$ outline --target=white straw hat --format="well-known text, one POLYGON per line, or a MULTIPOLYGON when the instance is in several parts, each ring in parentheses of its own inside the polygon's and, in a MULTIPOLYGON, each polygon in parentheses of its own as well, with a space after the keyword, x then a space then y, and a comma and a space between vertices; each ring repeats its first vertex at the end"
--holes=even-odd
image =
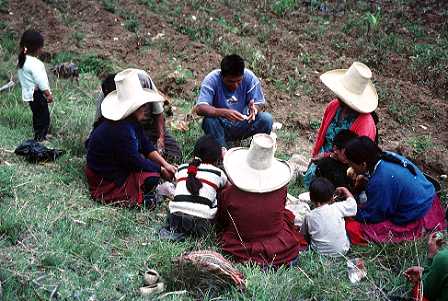
POLYGON ((347 105, 354 110, 361 113, 369 113, 374 111, 378 105, 378 96, 375 88, 371 80, 372 76, 372 72, 365 64, 358 62, 354 62, 349 69, 339 69, 326 72, 320 76, 320 80, 331 90, 347 105))
POLYGON ((292 170, 286 162, 274 158, 275 148, 275 141, 270 135, 264 134, 255 134, 252 139, 251 144, 249 149, 245 148, 234 148, 227 151, 223 161, 224 168, 231 182, 240 189, 244 191, 259 193, 263 193, 276 190, 288 184, 292 176, 292 170))
POLYGON ((165 98, 155 91, 148 89, 143 89, 141 86, 137 69, 126 69, 117 74, 114 79, 117 89, 106 96, 101 105, 101 113, 105 118, 116 121, 121 120, 132 114, 134 112, 145 103, 152 102, 162 102, 165 98))

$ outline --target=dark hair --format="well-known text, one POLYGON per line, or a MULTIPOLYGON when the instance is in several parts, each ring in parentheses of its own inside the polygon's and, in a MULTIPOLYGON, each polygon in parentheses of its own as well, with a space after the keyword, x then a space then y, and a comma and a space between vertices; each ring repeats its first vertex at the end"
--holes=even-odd
POLYGON ((198 139, 195 145, 193 152, 194 156, 200 158, 203 163, 214 164, 220 160, 222 154, 220 145, 216 141, 211 135, 204 135, 198 139))
POLYGON ((333 146, 338 148, 339 149, 344 149, 347 143, 352 139, 358 137, 358 135, 354 132, 351 131, 347 129, 341 129, 336 135, 333 140, 333 146))
POLYGON ((106 76, 106 78, 102 81, 101 86, 102 92, 104 97, 105 97, 111 92, 116 90, 116 85, 114 79, 116 75, 116 73, 112 74, 110 74, 106 76))
POLYGON ((223 58, 221 62, 221 75, 222 77, 229 76, 240 76, 244 74, 245 65, 244 61, 242 57, 236 54, 231 54, 233 55, 228 55, 223 58))
POLYGON ((318 203, 316 202, 325 203, 329 203, 333 199, 334 191, 335 193, 335 188, 333 184, 327 179, 326 178, 318 177, 313 180, 310 185, 310 198, 313 203, 318 203))
POLYGON ((197 168, 201 163, 216 164, 221 157, 221 148, 220 146, 213 137, 209 135, 206 135, 199 138, 195 145, 193 152, 195 157, 190 163, 188 167, 188 176, 186 182, 186 187, 189 192, 193 195, 198 195, 202 184, 196 176, 197 168))
POLYGON ((327 179, 337 187, 342 187, 340 186, 348 187, 352 185, 352 181, 347 175, 347 165, 341 162, 336 159, 329 157, 325 157, 315 162, 316 166, 316 170, 315 175, 318 177, 322 177, 327 179))
POLYGON ((381 159, 383 152, 369 137, 365 136, 361 136, 353 139, 349 141, 345 147, 345 154, 348 160, 356 164, 361 164, 365 162, 367 165, 368 170, 372 171, 374 168, 377 162, 381 159))
POLYGON ((33 30, 26 30, 22 35, 19 46, 20 46, 20 51, 18 57, 18 62, 17 66, 20 70, 21 67, 22 69, 26 59, 26 54, 33 54, 38 50, 44 46, 44 39, 41 33, 38 32, 33 30))
POLYGON ((186 181, 186 187, 189 192, 193 195, 197 196, 199 193, 199 191, 202 187, 203 186, 200 180, 196 177, 197 171, 198 166, 201 164, 201 160, 197 158, 194 158, 190 163, 187 170, 188 175, 186 181))

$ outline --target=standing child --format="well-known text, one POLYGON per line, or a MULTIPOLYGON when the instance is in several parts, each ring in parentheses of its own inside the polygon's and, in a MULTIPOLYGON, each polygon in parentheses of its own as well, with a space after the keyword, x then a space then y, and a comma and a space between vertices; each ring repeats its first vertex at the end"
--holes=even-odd
POLYGON ((212 136, 208 135, 200 138, 196 143, 193 155, 196 157, 188 164, 180 165, 175 175, 176 183, 177 181, 174 198, 169 204, 169 214, 168 221, 169 225, 161 230, 161 235, 170 233, 174 235, 166 235, 171 239, 180 240, 189 235, 200 236, 205 234, 216 214, 217 210, 217 191, 223 188, 227 182, 227 178, 225 174, 222 170, 215 166, 221 159, 221 147, 212 136))
POLYGON ((20 52, 18 56, 18 76, 22 89, 22 97, 23 101, 28 102, 33 114, 33 118, 34 140, 39 141, 47 140, 46 139, 50 123, 50 115, 48 107, 48 103, 53 102, 53 97, 50 90, 47 74, 43 62, 37 58, 43 48, 44 42, 44 38, 38 31, 28 30, 23 33, 20 42, 20 52))
POLYGON ((311 182, 310 189, 310 198, 316 208, 306 215, 301 231, 310 241, 312 249, 323 255, 334 256, 334 257, 343 255, 350 249, 350 243, 345 228, 345 222, 344 217, 355 216, 357 211, 357 205, 355 200, 347 188, 343 187, 335 188, 333 184, 328 180, 324 178, 317 178, 311 182), (346 200, 333 203, 335 191, 338 196, 342 197, 346 200))

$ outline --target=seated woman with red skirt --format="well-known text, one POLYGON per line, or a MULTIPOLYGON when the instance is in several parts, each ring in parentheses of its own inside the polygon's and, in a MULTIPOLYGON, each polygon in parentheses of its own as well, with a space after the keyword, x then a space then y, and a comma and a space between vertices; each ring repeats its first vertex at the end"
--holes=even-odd
POLYGON ((155 148, 147 139, 140 124, 145 118, 145 103, 163 100, 160 95, 153 91, 142 89, 136 71, 128 69, 117 74, 115 80, 117 87, 117 92, 113 92, 106 96, 101 107, 105 120, 98 125, 92 132, 86 144, 87 148, 87 165, 85 171, 92 198, 104 203, 111 203, 127 207, 140 206, 145 205, 152 208, 155 204, 154 191, 159 181, 160 174, 168 176, 175 172, 175 168, 169 164, 160 156, 155 148))
POLYGON ((408 159, 398 154, 391 152, 384 152, 371 140, 364 136, 351 140, 346 146, 345 153, 350 165, 357 174, 368 174, 368 180, 365 190, 367 198, 366 202, 359 204, 355 222, 351 221, 346 223, 347 231, 353 243, 367 242, 386 243, 392 243, 419 238, 428 231, 446 229, 446 223, 443 210, 438 196, 432 183, 428 181, 422 172, 408 159))
POLYGON ((275 143, 272 137, 266 134, 257 134, 253 138, 250 148, 235 148, 228 150, 224 158, 224 167, 231 184, 225 187, 219 196, 218 207, 218 225, 222 230, 218 237, 222 250, 231 255, 238 262, 250 261, 265 266, 276 266, 295 263, 298 257, 299 251, 306 247, 306 241, 294 225, 294 214, 285 208, 287 193, 287 185, 291 177, 291 169, 287 164, 274 158, 274 147, 275 143))

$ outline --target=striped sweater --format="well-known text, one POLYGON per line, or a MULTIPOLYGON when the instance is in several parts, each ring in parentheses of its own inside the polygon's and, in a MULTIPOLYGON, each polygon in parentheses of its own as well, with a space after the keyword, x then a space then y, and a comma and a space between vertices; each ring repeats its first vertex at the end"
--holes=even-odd
POLYGON ((217 191, 223 188, 227 182, 227 178, 224 172, 220 169, 210 164, 199 164, 198 171, 196 177, 201 181, 203 185, 199 191, 199 195, 195 196, 191 195, 186 186, 188 164, 184 164, 178 167, 178 170, 175 175, 176 183, 175 197, 169 204, 169 209, 170 213, 181 213, 207 219, 212 219, 215 217, 217 210, 217 191))

